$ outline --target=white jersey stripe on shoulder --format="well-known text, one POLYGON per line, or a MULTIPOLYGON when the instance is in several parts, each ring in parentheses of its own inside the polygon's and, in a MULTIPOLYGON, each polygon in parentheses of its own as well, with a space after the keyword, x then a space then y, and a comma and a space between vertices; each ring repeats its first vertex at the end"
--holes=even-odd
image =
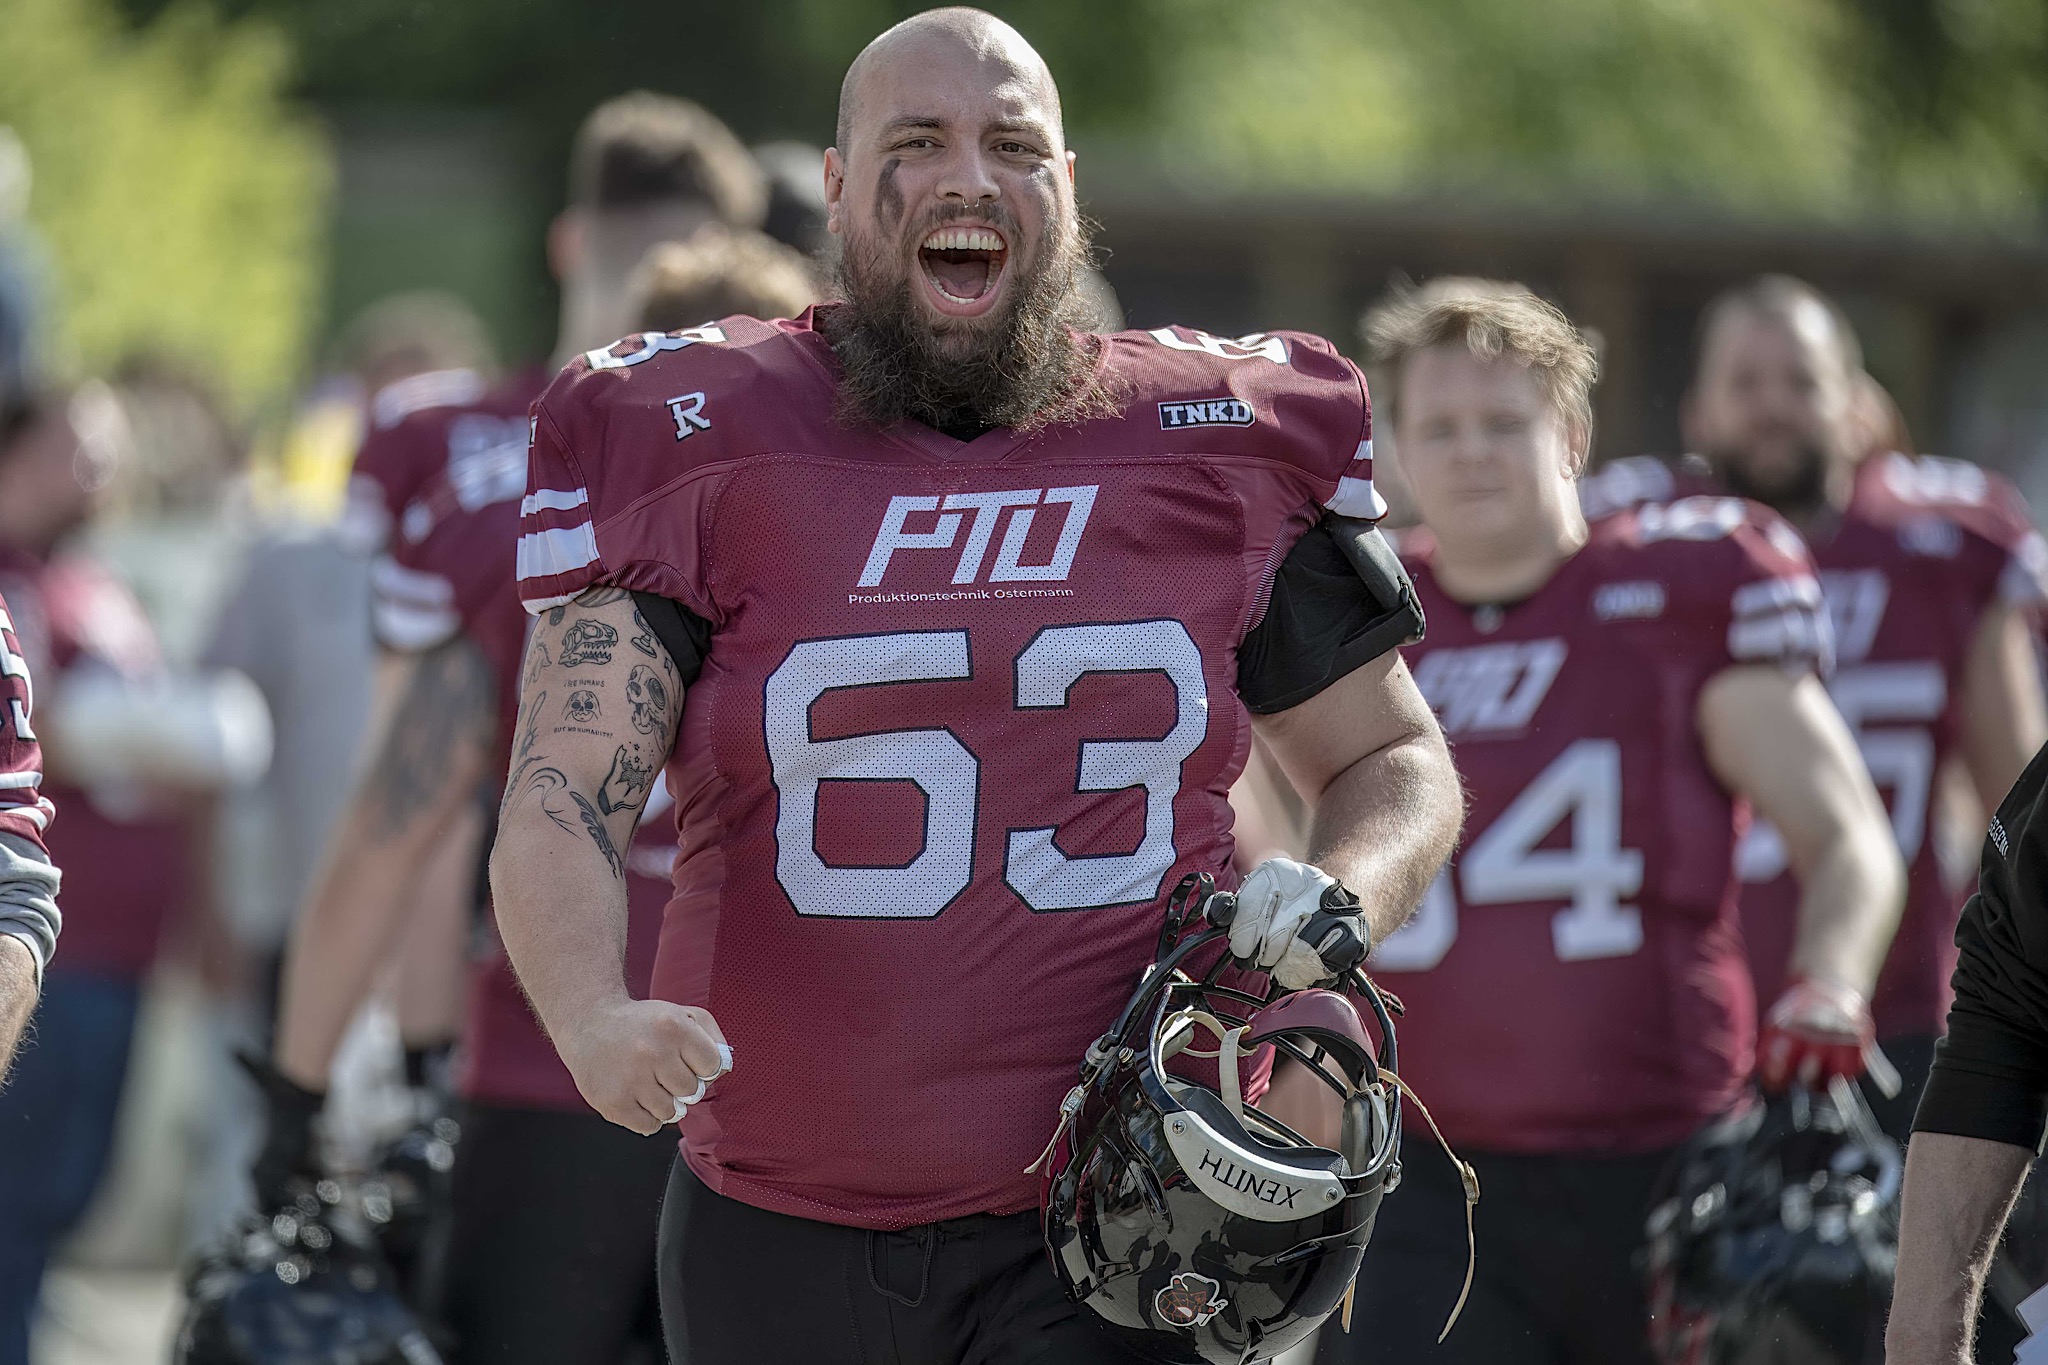
POLYGON ((544 488, 533 491, 524 498, 521 508, 521 516, 531 516, 542 510, 568 510, 587 504, 589 500, 587 489, 580 487, 573 490, 563 490, 544 488))
POLYGON ((536 598, 522 599, 522 604, 529 615, 538 616, 556 607, 571 603, 580 592, 571 592, 536 598))
POLYGON ((586 566, 599 558, 592 522, 584 521, 572 527, 551 529, 522 535, 518 544, 516 569, 519 580, 556 576, 586 566))
POLYGON ((1387 505, 1377 492, 1370 478, 1360 478, 1347 475, 1339 479, 1336 491, 1327 504, 1329 510, 1343 516, 1368 520, 1377 520, 1387 514, 1387 505))
POLYGON ((2032 607, 2048 602, 2048 545, 2038 533, 2028 532, 2014 548, 2001 574, 1998 586, 1998 599, 2006 605, 2032 607))
POLYGON ((1797 576, 1767 578, 1744 584, 1736 589, 1731 598, 1732 610, 1739 618, 1790 607, 1819 609, 1823 601, 1822 591, 1816 577, 1802 574, 1797 576))
POLYGON ((54 814, 54 805, 46 799, 38 799, 35 803, 19 805, 0 804, 0 816, 14 816, 22 818, 35 829, 39 831, 47 829, 54 814))
POLYGON ((1796 608, 1789 608, 1778 612, 1741 618, 1731 624, 1727 638, 1729 654, 1737 660, 1820 661, 1828 653, 1825 630, 1821 619, 1815 612, 1796 608))
POLYGON ((0 772, 0 790, 33 789, 40 785, 42 774, 38 771, 0 772))
POLYGON ((371 400, 373 426, 381 430, 395 425, 411 414, 432 407, 457 406, 474 402, 486 391, 484 378, 473 370, 458 368, 425 372, 385 385, 371 400))

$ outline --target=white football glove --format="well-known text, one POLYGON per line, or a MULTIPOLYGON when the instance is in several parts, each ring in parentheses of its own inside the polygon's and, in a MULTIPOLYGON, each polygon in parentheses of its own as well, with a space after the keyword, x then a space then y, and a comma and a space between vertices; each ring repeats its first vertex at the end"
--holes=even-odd
POLYGON ((1237 892, 1237 908, 1228 933, 1231 955, 1265 969, 1281 987, 1292 990, 1309 988, 1335 976, 1314 947, 1296 938, 1305 923, 1321 909, 1324 893, 1339 883, 1318 868, 1282 857, 1266 860, 1247 876, 1237 892))

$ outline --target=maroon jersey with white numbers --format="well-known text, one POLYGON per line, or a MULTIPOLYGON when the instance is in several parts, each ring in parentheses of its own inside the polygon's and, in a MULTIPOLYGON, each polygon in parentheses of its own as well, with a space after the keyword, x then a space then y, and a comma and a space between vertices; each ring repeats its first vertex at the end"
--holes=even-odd
MULTIPOLYGON (((1956 753, 1961 733, 1965 671, 1973 640, 1988 611, 2004 602, 2037 612, 2044 601, 2043 570, 2047 555, 2016 489, 1976 466, 1953 460, 1887 454, 1859 467, 1850 503, 1833 531, 1808 535, 1834 627, 1839 661, 1829 690, 1861 746, 1865 761, 1887 805, 1908 874, 1906 907, 1872 1002, 1880 1038, 1944 1032, 1956 954, 1954 935, 1965 891, 1944 879, 1929 821, 1934 778, 1956 753)), ((1785 984, 1799 894, 1775 830, 1760 824, 1743 848, 1743 918, 1760 1000, 1767 1004, 1785 984)))
POLYGON ((1244 763, 1250 723, 1236 692, 1236 649, 1263 609, 1274 566, 1326 506, 1371 516, 1368 409, 1359 372, 1318 338, 1284 334, 1225 340, 1176 328, 1091 342, 1124 396, 1118 418, 957 441, 913 422, 873 431, 834 418, 838 363, 810 315, 774 324, 743 318, 624 342, 573 362, 539 403, 519 570, 529 607, 543 610, 596 583, 669 596, 712 625, 711 644, 666 775, 680 811, 681 852, 657 961, 654 994, 714 1012, 737 1061, 684 1122, 686 1160, 710 1186, 757 1207, 880 1229, 1036 1206, 1039 1182, 1025 1172, 1047 1140, 1086 1046, 1112 1022, 1152 954, 1166 891, 1191 869, 1231 879, 1229 787, 1244 763))
POLYGON ((4 599, 0 599, 0 831, 43 846, 42 833, 53 817, 53 805, 41 795, 41 753, 32 725, 33 687, 30 670, 22 652, 4 599))
POLYGON ((1760 663, 1812 666, 1827 650, 1819 589, 1798 536, 1770 512, 1734 499, 1696 498, 1619 513, 1592 525, 1590 541, 1529 598, 1508 607, 1469 606, 1447 597, 1432 574, 1433 544, 1420 532, 1402 548, 1429 621, 1429 638, 1404 650, 1419 687, 1440 718, 1471 799, 1462 846, 1409 924, 1376 948, 1371 969, 1408 1003, 1401 1069, 1455 1145, 1511 1153, 1642 1152, 1675 1143, 1736 1102, 1753 1063, 1754 1009, 1737 923, 1734 847, 1747 810, 1711 773, 1697 730, 1701 687, 1730 665, 1760 663))
POLYGON ((428 372, 386 386, 369 401, 366 432, 352 468, 342 522, 343 535, 364 554, 383 549, 390 543, 398 518, 437 473, 456 473, 472 461, 492 462, 506 444, 524 445, 528 408, 549 377, 539 370, 525 371, 494 387, 475 371, 458 369, 428 372))
MULTIPOLYGON (((523 440, 494 456, 436 472, 401 511, 389 555, 380 559, 373 574, 373 619, 380 642, 403 653, 431 649, 460 633, 472 640, 489 665, 497 689, 499 781, 512 744, 522 656, 529 618, 521 606, 513 568, 526 475, 526 450, 523 440)), ((473 968, 458 1085, 465 1097, 490 1104, 588 1112, 572 1078, 533 1016, 495 934, 473 968)), ((627 857, 629 892, 627 984, 634 996, 646 996, 674 850, 673 803, 658 785, 627 857)), ((573 724, 583 700, 546 698, 540 715, 545 724, 573 724)))
MULTIPOLYGON (((1965 889, 1946 884, 1929 823, 1934 778, 1957 752, 1965 670, 1972 641, 1988 610, 2004 602, 2038 613, 2048 596, 2043 579, 2048 555, 2019 494, 2007 481, 1967 462, 1891 454, 1871 457, 1858 467, 1849 504, 1834 527, 1808 535, 1834 628, 1839 663, 1829 688, 1887 805, 1908 873, 1906 908, 1872 1003, 1880 1038, 1941 1033, 1945 1026, 1955 954, 1953 937, 1965 889)), ((1759 999, 1766 1007, 1785 986, 1800 894, 1775 829, 1759 822, 1740 849, 1743 925, 1759 999)), ((1588 513, 1640 499, 1660 500, 1706 481, 1705 467, 1692 460, 1676 470, 1652 458, 1617 461, 1586 482, 1588 513)))

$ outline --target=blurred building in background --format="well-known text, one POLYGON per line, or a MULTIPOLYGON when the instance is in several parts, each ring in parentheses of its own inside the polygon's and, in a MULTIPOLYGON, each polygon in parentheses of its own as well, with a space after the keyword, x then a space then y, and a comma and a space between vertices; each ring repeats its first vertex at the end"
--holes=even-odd
POLYGON ((1352 197, 1291 192, 1216 194, 1136 173, 1101 176, 1090 185, 1089 208, 1102 224, 1110 277, 1136 326, 1185 320, 1225 335, 1284 326, 1321 333, 1356 352, 1356 325, 1363 308, 1396 282, 1456 273, 1526 281, 1598 334, 1604 375, 1598 393, 1596 458, 1679 451, 1679 403, 1690 372, 1699 311, 1719 291, 1764 272, 1784 272, 1808 280, 1841 302, 1855 323, 1873 373, 1895 397, 1917 442, 1926 449, 1967 455, 2025 481, 2037 466, 2036 506, 2048 501, 2048 238, 2037 234, 1917 230, 1886 224, 1770 222, 1726 214, 1562 203, 1539 209, 1441 197, 1352 197))

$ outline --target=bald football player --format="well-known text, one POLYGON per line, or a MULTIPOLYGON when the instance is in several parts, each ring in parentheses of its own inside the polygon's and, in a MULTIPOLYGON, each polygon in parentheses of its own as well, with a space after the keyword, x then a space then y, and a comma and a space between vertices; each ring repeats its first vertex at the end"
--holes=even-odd
POLYGON ((1231 948, 1294 987, 1332 975, 1295 932, 1339 877, 1364 903, 1352 932, 1375 941, 1403 922, 1456 839, 1460 798, 1441 735, 1393 648, 1419 625, 1397 569, 1358 545, 1376 516, 1361 376, 1323 340, 1287 333, 1226 340, 1182 328, 1091 336, 1076 286, 1086 254, 1055 83, 1025 39, 984 12, 944 8, 908 20, 871 43, 849 70, 825 183, 843 302, 775 325, 743 319, 630 341, 573 363, 537 403, 520 570, 532 633, 517 754, 491 868, 500 926, 516 970, 587 1100, 614 1122, 643 1133, 680 1119, 684 1144, 664 1201, 660 1277, 670 1355, 691 1362, 1099 1362, 1125 1358, 1059 1290, 1041 1242, 1034 1165, 1088 1044, 1110 1024, 1153 954, 1165 892, 1191 870, 1234 884, 1228 793, 1255 728, 1315 809, 1309 864, 1268 861, 1247 877, 1231 948), (660 772, 675 803, 681 847, 648 1001, 626 993, 621 848, 660 772), (589 691, 603 714, 576 727, 553 720, 565 687, 589 691), (677 672, 673 687, 631 643, 649 632, 677 672), (592 636, 623 645, 593 660, 592 636))
POLYGON ((1363 1331, 1322 1333, 1325 1362, 1642 1365, 1692 1357, 1683 1340, 1653 1358, 1637 1256, 1654 1187, 1675 1147, 1744 1101, 1759 1052, 1767 1085, 1859 1075, 1871 1042, 1866 999, 1897 917, 1904 875, 1877 795, 1821 682, 1827 636, 1819 584, 1800 538, 1769 510, 1729 497, 1697 497, 1627 509, 1588 525, 1574 487, 1590 443, 1594 353, 1566 317, 1519 285, 1447 279, 1387 303, 1369 318, 1369 336, 1386 376, 1402 477, 1424 522, 1401 546, 1433 629, 1404 653, 1444 726, 1470 795, 1469 836, 1408 926, 1381 945, 1374 972, 1403 997, 1417 1026, 1403 1033, 1402 1072, 1480 1179, 1477 1273, 1461 1318, 1442 1345, 1435 1338, 1468 1272, 1463 1185, 1440 1154, 1411 1143, 1401 1195, 1385 1204, 1359 1291, 1363 1331), (1749 806, 1781 824, 1800 885, 1792 981, 1775 1000, 1760 1046, 1738 928, 1735 845, 1749 806))

